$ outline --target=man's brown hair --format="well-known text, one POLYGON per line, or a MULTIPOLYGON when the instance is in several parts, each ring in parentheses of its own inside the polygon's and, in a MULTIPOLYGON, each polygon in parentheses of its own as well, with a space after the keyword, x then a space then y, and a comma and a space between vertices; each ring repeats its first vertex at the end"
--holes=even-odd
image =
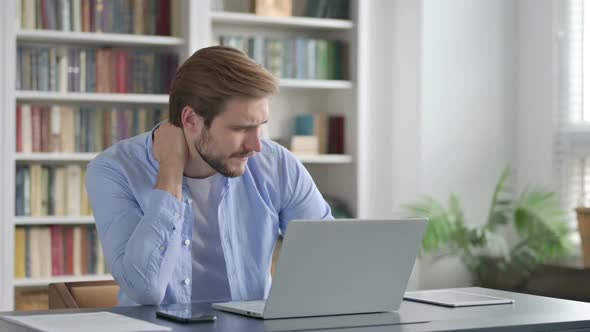
POLYGON ((177 71, 171 86, 169 101, 169 122, 182 128, 181 114, 184 107, 189 106, 205 120, 205 126, 209 127, 216 116, 222 112, 226 102, 233 97, 242 97, 261 98, 270 96, 278 91, 277 82, 275 77, 238 49, 222 46, 214 46, 198 50, 183 63, 177 71))

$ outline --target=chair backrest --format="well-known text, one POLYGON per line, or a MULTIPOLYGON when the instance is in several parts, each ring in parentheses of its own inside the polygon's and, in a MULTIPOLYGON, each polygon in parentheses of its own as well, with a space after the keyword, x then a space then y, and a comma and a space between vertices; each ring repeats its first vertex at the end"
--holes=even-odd
POLYGON ((281 250, 283 240, 282 236, 279 236, 275 245, 275 247, 273 251, 271 265, 271 276, 274 277, 274 275, 276 268, 276 264, 277 264, 280 253, 280 248, 281 250))
POLYGON ((117 297, 119 287, 114 280, 106 280, 104 281, 76 282, 62 283, 55 283, 49 284, 48 292, 49 298, 49 309, 91 308, 103 308, 116 306, 118 302, 117 297))

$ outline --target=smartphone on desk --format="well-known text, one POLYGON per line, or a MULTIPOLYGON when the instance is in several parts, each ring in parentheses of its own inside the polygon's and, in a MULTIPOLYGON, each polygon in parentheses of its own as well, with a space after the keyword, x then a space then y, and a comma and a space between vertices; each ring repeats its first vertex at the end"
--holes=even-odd
POLYGON ((216 317, 212 311, 194 311, 190 309, 171 309, 167 310, 160 310, 156 311, 156 317, 157 317, 177 322, 183 323, 204 322, 208 322, 215 321, 216 317))

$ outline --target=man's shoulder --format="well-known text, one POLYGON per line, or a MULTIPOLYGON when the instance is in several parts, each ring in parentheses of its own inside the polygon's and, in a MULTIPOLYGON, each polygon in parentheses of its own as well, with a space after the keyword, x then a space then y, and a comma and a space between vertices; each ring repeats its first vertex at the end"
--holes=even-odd
POLYGON ((138 167, 142 164, 148 162, 148 153, 146 147, 146 140, 151 132, 147 132, 121 141, 114 144, 100 153, 97 157, 93 159, 89 165, 98 164, 123 167, 129 166, 138 167))
POLYGON ((262 147, 262 151, 254 156, 253 159, 254 161, 271 164, 276 166, 279 162, 281 163, 285 161, 285 159, 289 157, 290 152, 284 147, 276 142, 269 139, 264 138, 261 139, 262 147))
POLYGON ((297 165, 299 162, 295 156, 287 149, 283 146, 274 141, 267 139, 261 139, 262 147, 262 151, 251 158, 248 164, 249 171, 259 176, 274 177, 281 176, 285 171, 298 167, 297 165))

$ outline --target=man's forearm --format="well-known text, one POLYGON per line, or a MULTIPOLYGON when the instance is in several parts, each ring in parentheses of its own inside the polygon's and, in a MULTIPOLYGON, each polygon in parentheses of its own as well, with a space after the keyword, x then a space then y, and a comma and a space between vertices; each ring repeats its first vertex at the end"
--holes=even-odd
MULTIPOLYGON (((122 173, 115 168, 95 160, 89 166, 87 172, 87 188, 92 205, 100 240, 111 272, 123 291, 130 299, 139 304, 159 304, 165 295, 167 286, 174 271, 180 250, 181 242, 179 238, 183 221, 186 204, 176 198, 167 191, 158 188, 142 193, 142 197, 148 201, 141 207, 128 186, 120 184, 127 181, 122 173)), ((165 166, 161 174, 163 179, 169 174, 165 166)), ((179 174, 177 183, 181 183, 183 174, 179 174)), ((162 182, 174 188, 173 182, 162 182)), ((181 188, 181 184, 175 187, 181 188)))
POLYGON ((166 191, 170 193, 180 201, 182 201, 182 187, 183 167, 172 163, 162 163, 159 170, 156 184, 155 188, 166 191))

